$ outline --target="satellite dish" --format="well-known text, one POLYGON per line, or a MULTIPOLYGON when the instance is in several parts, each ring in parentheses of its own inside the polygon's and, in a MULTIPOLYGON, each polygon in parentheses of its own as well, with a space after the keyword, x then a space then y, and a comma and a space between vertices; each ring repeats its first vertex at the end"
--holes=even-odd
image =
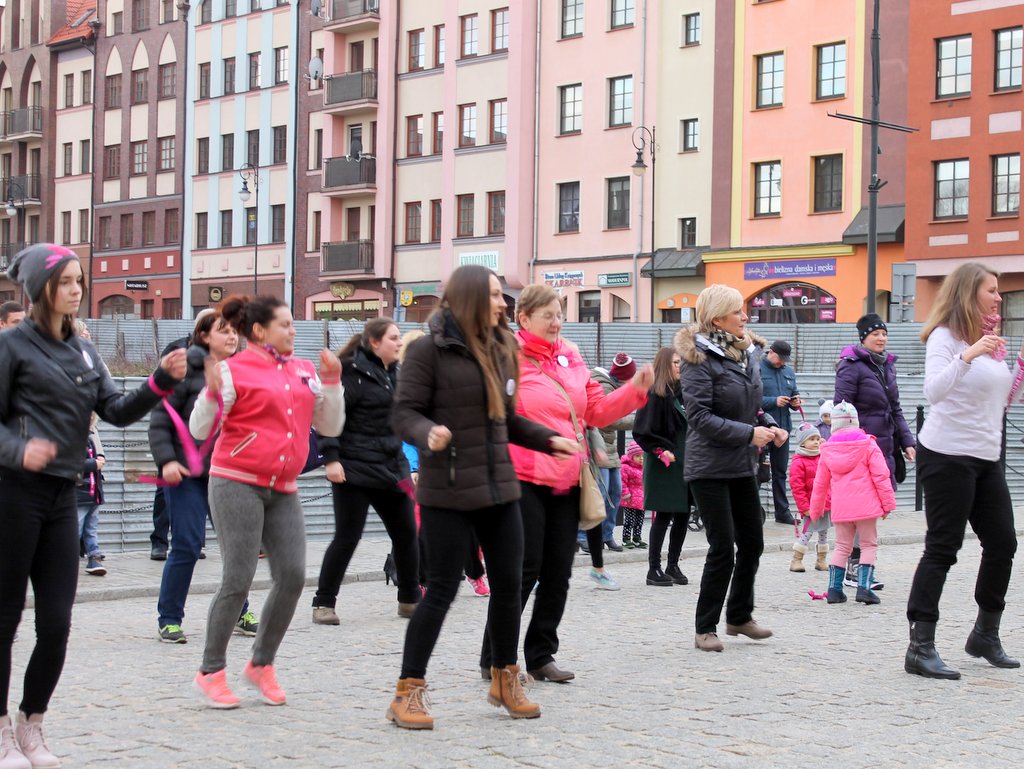
POLYGON ((311 0, 310 6, 310 10, 311 14, 315 17, 319 17, 322 7, 322 0, 311 0))
MULTIPOLYGON (((308 64, 308 73, 310 78, 314 80, 319 80, 323 74, 323 61, 318 57, 313 57, 308 64)), ((318 2, 318 0, 314 0, 314 2, 318 2)))

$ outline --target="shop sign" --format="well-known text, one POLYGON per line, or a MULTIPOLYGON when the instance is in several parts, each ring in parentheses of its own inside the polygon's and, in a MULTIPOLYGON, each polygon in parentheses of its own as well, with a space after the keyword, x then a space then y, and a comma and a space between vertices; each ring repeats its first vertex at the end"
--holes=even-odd
POLYGON ((819 309, 819 316, 820 320, 825 321, 835 321, 836 317, 836 311, 833 309, 819 309))
POLYGON ((582 270, 570 271, 543 272, 543 282, 553 288, 580 287, 584 286, 584 273, 582 270))
POLYGON ((599 287, 627 287, 631 285, 631 274, 627 272, 622 273, 598 274, 598 283, 599 287))
POLYGON ((345 282, 335 282, 330 285, 330 292, 333 297, 340 299, 345 299, 353 295, 355 291, 355 287, 353 284, 345 282))
POLYGON ((498 271, 498 257, 499 255, 497 251, 482 251, 478 252, 466 252, 458 254, 458 265, 481 265, 495 271, 498 271))
POLYGON ((147 280, 125 280, 125 289, 129 291, 149 291, 149 284, 147 280))
POLYGON ((744 280, 768 280, 801 278, 832 277, 836 276, 836 258, 826 258, 824 259, 787 260, 766 262, 752 262, 744 263, 744 280))
POLYGON ((792 288, 788 289, 784 289, 782 293, 782 297, 802 297, 804 294, 803 290, 798 288, 792 288))
POLYGON ((834 305, 837 299, 833 296, 824 294, 819 297, 819 304, 829 304, 834 305))
POLYGON ((401 306, 406 307, 410 306, 413 302, 413 298, 414 296, 412 290, 402 290, 399 295, 399 301, 401 306))

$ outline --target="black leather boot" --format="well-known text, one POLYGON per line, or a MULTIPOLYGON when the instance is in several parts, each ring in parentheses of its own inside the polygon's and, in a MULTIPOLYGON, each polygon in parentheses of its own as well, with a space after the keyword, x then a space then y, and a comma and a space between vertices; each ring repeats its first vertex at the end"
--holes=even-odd
POLYGON ((935 648, 934 642, 936 626, 936 622, 911 621, 910 626, 910 643, 905 658, 905 672, 931 678, 956 680, 961 677, 959 672, 945 665, 935 648))
POLYGON ((1002 668, 1020 668, 1020 662, 1007 656, 1001 644, 999 636, 999 629, 1002 612, 991 612, 979 610, 975 625, 966 643, 965 651, 973 657, 983 657, 992 665, 1002 668))

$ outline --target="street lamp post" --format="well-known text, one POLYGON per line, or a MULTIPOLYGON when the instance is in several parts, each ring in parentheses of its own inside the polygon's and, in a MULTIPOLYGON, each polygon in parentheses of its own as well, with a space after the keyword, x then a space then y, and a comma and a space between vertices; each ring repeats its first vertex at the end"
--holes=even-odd
MULTIPOLYGON (((645 125, 639 125, 632 134, 632 142, 637 152, 635 161, 632 167, 633 174, 642 179, 646 172, 647 166, 644 160, 645 149, 649 152, 651 172, 651 284, 651 302, 650 319, 653 324, 655 317, 655 234, 656 192, 656 127, 652 126, 649 130, 645 125)), ((634 306, 637 310, 637 318, 639 318, 638 305, 638 275, 634 274, 634 306)), ((642 249, 642 233, 641 235, 641 251, 642 249)))
POLYGON ((251 181, 255 195, 255 211, 253 219, 250 223, 246 214, 246 228, 253 227, 254 231, 253 243, 254 247, 254 285, 253 296, 258 295, 258 258, 259 234, 258 230, 259 208, 259 193, 260 167, 256 164, 247 161, 239 170, 239 175, 242 180, 242 186, 239 192, 239 198, 243 204, 247 203, 252 196, 249 187, 251 181))
MULTIPOLYGON (((5 207, 5 212, 9 218, 15 220, 11 235, 11 241, 5 245, 5 264, 4 269, 8 268, 11 258, 15 255, 12 251, 14 244, 18 242, 18 234, 20 230, 24 239, 23 213, 25 201, 25 192, 22 186, 12 178, 7 178, 5 182, 6 189, 3 191, 6 202, 5 207)), ((24 298, 24 293, 22 289, 22 298, 24 298)))

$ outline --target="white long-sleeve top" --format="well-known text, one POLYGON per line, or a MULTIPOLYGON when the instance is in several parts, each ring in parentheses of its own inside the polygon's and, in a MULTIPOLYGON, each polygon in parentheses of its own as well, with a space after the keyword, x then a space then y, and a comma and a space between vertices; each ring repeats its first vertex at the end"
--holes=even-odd
POLYGON ((929 450, 944 454, 975 457, 989 461, 998 461, 1000 454, 1004 414, 1013 381, 1020 363, 1015 363, 1012 371, 1005 361, 1000 361, 987 354, 978 357, 968 364, 960 356, 969 346, 966 342, 955 338, 946 326, 939 326, 928 337, 926 349, 924 392, 929 408, 919 439, 929 450))

